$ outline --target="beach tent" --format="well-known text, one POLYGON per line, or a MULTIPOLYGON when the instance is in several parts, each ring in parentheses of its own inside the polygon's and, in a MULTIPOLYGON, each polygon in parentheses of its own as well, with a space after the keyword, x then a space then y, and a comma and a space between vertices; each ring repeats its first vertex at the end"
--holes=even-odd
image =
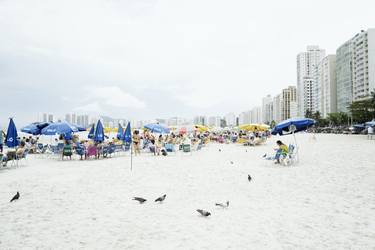
POLYGON ((121 124, 118 124, 117 139, 119 139, 120 140, 123 136, 124 131, 123 130, 123 126, 122 128, 121 124))
POLYGON ((17 138, 18 136, 16 127, 12 118, 10 118, 10 119, 6 136, 6 144, 9 148, 13 148, 18 146, 19 144, 19 142, 17 138))
POLYGON ((41 131, 41 134, 46 135, 54 135, 67 134, 71 133, 78 132, 78 128, 71 124, 66 122, 58 122, 54 123, 50 123, 48 126, 44 127, 41 131))
POLYGON ((104 141, 104 131, 103 126, 100 120, 98 120, 95 131, 94 136, 94 138, 93 138, 95 142, 99 142, 100 143, 104 141))
POLYGON ((152 123, 145 125, 144 128, 149 130, 153 133, 168 134, 170 133, 170 129, 166 127, 156 123, 152 123))
POLYGON ((88 137, 89 139, 93 139, 94 138, 95 130, 95 124, 92 124, 92 125, 89 132, 88 137))

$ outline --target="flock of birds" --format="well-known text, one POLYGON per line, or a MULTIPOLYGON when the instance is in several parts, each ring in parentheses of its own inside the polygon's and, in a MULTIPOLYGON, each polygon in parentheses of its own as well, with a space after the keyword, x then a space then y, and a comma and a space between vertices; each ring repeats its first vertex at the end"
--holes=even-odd
MULTIPOLYGON (((202 209, 198 209, 196 210, 201 216, 206 217, 210 216, 211 214, 210 212, 202 209)), ((216 206, 223 208, 228 208, 229 206, 229 201, 224 202, 226 203, 215 203, 215 207, 216 206)), ((141 204, 142 204, 147 201, 147 199, 140 197, 133 197, 132 201, 133 200, 137 201, 141 204)), ((155 202, 157 202, 162 203, 166 198, 166 194, 165 194, 155 199, 154 203, 155 202)), ((20 194, 17 190, 17 192, 10 201, 11 202, 18 200, 20 198, 20 194)), ((251 182, 252 178, 248 173, 248 181, 251 182)), ((234 162, 230 160, 230 164, 234 164, 234 162)), ((219 149, 219 152, 221 152, 221 149, 219 149)))
MULTIPOLYGON (((210 216, 211 214, 210 212, 202 209, 198 209, 196 210, 201 216, 206 217, 210 216)), ((229 206, 229 201, 224 202, 226 203, 215 203, 215 207, 216 206, 223 208, 228 208, 229 206)), ((141 204, 142 204, 147 201, 147 199, 140 197, 133 197, 132 201, 133 200, 137 201, 141 204)), ((164 201, 166 197, 166 193, 162 196, 157 198, 155 201, 160 203, 164 201)), ((248 173, 248 177, 247 178, 250 183, 252 179, 252 178, 248 173)), ((230 160, 230 164, 234 164, 234 162, 230 160)), ((219 152, 221 152, 221 149, 219 149, 219 152)), ((247 153, 247 150, 246 151, 247 153)))

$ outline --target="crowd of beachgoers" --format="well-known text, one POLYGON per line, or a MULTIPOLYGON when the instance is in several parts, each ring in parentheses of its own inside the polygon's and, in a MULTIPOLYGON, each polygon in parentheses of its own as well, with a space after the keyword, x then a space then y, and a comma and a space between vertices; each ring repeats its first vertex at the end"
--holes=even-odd
MULTIPOLYGON (((109 137, 105 134, 105 139, 101 142, 97 142, 92 138, 88 138, 87 133, 75 133, 66 137, 62 134, 53 138, 49 137, 49 142, 45 143, 45 136, 33 135, 18 137, 19 145, 14 148, 6 148, 3 153, 3 143, 1 143, 0 153, 0 159, 2 166, 6 166, 9 161, 19 160, 24 158, 29 154, 34 154, 55 155, 62 159, 72 159, 72 156, 77 155, 80 160, 93 158, 97 159, 102 158, 106 158, 121 152, 131 151, 134 156, 138 155, 142 153, 151 153, 156 156, 160 155, 166 156, 170 153, 174 153, 180 151, 186 153, 193 151, 199 150, 210 142, 223 143, 238 143, 247 146, 257 146, 265 143, 270 134, 269 130, 263 131, 229 131, 213 132, 205 131, 203 132, 195 131, 188 133, 174 133, 164 134, 154 133, 146 129, 134 129, 132 135, 132 143, 125 143, 120 136, 109 137)), ((2 135, 0 138, 0 143, 6 136, 2 130, 2 135)))

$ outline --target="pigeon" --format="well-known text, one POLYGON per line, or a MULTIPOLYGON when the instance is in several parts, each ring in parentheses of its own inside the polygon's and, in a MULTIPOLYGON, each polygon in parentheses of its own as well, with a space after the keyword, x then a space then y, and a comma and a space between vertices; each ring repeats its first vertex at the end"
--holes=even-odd
POLYGON ((262 156, 264 158, 266 158, 267 157, 267 153, 262 156))
POLYGON ((219 152, 221 152, 221 149, 219 149, 219 152))
POLYGON ((18 191, 17 191, 16 195, 9 201, 12 202, 19 199, 20 195, 18 191))
POLYGON ((200 213, 202 216, 206 217, 211 215, 211 213, 207 211, 200 209, 195 210, 200 213))
POLYGON ((156 199, 155 202, 163 202, 165 200, 166 196, 166 194, 164 194, 164 195, 156 199))
POLYGON ((216 203, 215 205, 220 207, 225 208, 229 207, 229 201, 225 201, 227 202, 223 204, 224 203, 216 203))
POLYGON ((135 200, 139 202, 141 204, 145 202, 146 201, 148 201, 146 199, 139 197, 134 197, 133 200, 135 200))
POLYGON ((249 182, 253 179, 252 178, 248 173, 248 180, 249 182))
POLYGON ((229 162, 232 164, 234 164, 234 162, 232 161, 229 162))

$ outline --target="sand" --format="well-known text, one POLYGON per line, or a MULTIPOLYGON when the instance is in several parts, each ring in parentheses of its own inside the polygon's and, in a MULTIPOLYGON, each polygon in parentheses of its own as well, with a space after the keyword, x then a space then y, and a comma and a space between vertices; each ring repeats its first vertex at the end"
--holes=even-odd
POLYGON ((366 140, 364 136, 330 135, 316 135, 316 141, 308 134, 296 134, 300 148, 300 161, 297 166, 281 167, 262 159, 263 153, 272 153, 276 138, 291 142, 293 137, 274 137, 265 145, 253 148, 236 145, 221 145, 213 143, 199 151, 188 154, 177 153, 164 157, 155 157, 150 154, 144 154, 133 159, 133 171, 130 171, 130 155, 119 155, 110 159, 81 161, 77 160, 67 161, 31 155, 17 168, 0 169, 0 249, 244 249, 375 249, 375 141, 366 140), (214 207, 216 202, 224 202, 230 200, 230 206, 226 209, 214 207), (213 214, 209 217, 201 217, 195 209, 205 209, 213 214), (134 195, 149 199, 143 205, 131 199, 134 195), (167 199, 161 204, 153 202, 156 198, 167 193, 167 199), (8 203, 17 190, 22 197, 16 202, 8 203), (249 173, 253 178, 251 182, 246 179, 249 173))

